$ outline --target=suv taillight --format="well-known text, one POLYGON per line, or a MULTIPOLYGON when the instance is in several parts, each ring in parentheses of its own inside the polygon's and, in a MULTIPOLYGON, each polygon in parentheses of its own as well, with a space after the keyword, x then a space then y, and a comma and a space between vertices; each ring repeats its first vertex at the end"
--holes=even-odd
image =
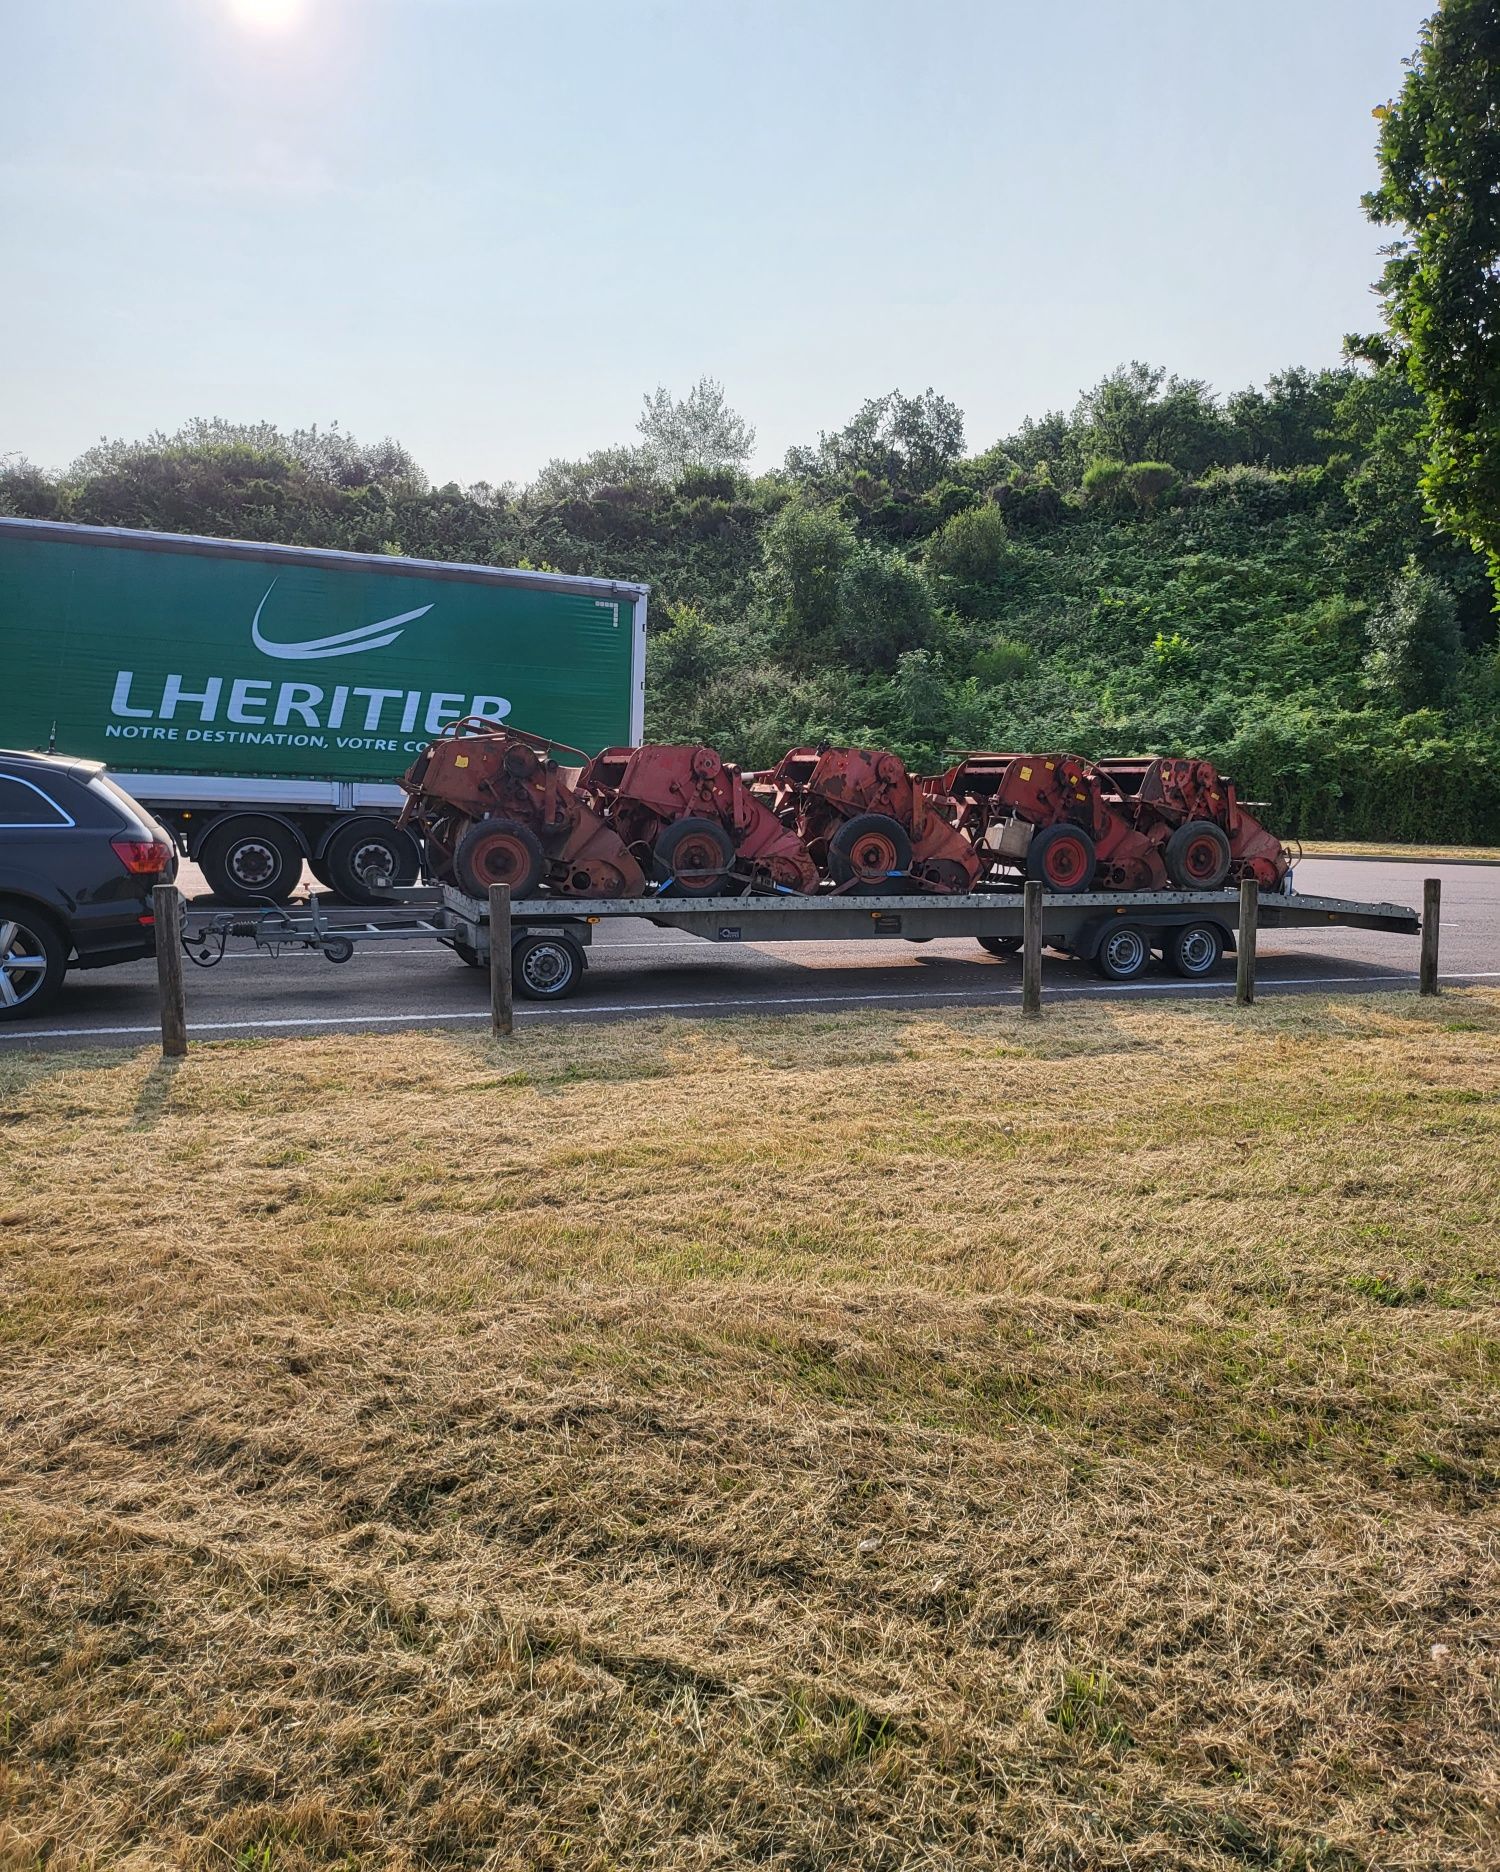
POLYGON ((172 853, 169 845, 159 840, 140 840, 125 838, 111 839, 112 848, 130 873, 138 875, 160 874, 170 870, 172 853))

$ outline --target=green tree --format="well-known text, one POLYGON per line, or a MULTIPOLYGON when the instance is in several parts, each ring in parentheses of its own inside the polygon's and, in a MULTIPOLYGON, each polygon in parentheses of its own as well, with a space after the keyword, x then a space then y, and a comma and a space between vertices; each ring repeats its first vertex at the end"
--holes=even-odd
POLYGON ((704 375, 684 399, 674 399, 664 386, 645 398, 637 429, 641 437, 640 454, 649 472, 662 483, 676 483, 688 469, 746 469, 754 449, 755 429, 728 406, 722 383, 704 375))
POLYGON ((773 619, 774 635, 783 653, 803 666, 829 654, 836 643, 840 612, 840 579, 857 546, 853 529, 834 507, 815 505, 799 499, 786 503, 765 533, 763 588, 773 619))
POLYGON ((949 466, 961 458, 964 446, 963 415, 956 405, 930 388, 919 396, 907 396, 896 390, 868 401, 842 430, 821 434, 817 448, 794 448, 787 453, 786 467, 788 474, 826 490, 847 485, 861 476, 908 494, 919 494, 937 485, 949 466))
POLYGON ((1452 693, 1460 668, 1460 638, 1453 596, 1435 579, 1410 562, 1392 583, 1384 604, 1370 618, 1367 630, 1369 650, 1365 668, 1372 687, 1404 714, 1443 704, 1452 693))
POLYGON ((971 584, 983 584, 995 578, 1004 563, 1008 541, 1006 524, 1000 509, 991 502, 957 512, 928 540, 924 557, 929 569, 941 575, 971 584))
POLYGON ((864 544, 852 552, 839 578, 837 597, 836 651, 859 673, 890 673, 909 652, 926 648, 935 628, 932 598, 921 572, 897 554, 864 544))
POLYGON ((1378 108, 1381 186, 1364 198, 1372 220, 1401 230, 1389 246, 1380 287, 1394 349, 1426 402, 1427 457, 1421 481, 1435 518, 1483 550, 1500 593, 1500 320, 1497 316, 1497 257, 1500 253, 1500 0, 1444 0, 1424 24, 1398 99, 1378 108))

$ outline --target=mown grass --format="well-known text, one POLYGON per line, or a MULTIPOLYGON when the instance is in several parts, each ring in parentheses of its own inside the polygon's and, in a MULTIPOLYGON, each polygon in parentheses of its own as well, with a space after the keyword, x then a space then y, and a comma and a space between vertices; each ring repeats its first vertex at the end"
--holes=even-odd
POLYGON ((1500 863, 1500 849, 1492 846, 1418 844, 1395 841, 1369 841, 1334 839, 1309 840, 1299 841, 1303 855, 1308 857, 1395 858, 1413 860, 1428 859, 1437 862, 1448 860, 1477 861, 1500 863))
POLYGON ((532 1027, 504 1047, 451 1035, 200 1046, 176 1068, 145 1053, 0 1060, 0 1657, 0 1864, 190 1868, 1059 1867, 1490 1868, 1500 1816, 1500 1413, 1500 994, 1480 992, 1261 1007, 1056 1007, 1034 1028, 1007 1011, 807 1017, 709 1026, 532 1027))

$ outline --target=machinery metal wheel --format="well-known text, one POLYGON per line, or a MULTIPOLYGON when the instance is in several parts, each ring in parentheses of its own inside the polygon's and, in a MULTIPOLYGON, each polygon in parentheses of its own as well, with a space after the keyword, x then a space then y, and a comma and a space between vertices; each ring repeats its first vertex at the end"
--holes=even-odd
POLYGON ((909 871, 912 857, 910 838, 897 819, 881 813, 863 813, 846 820, 828 842, 828 868, 837 884, 852 883, 857 890, 878 892, 902 888, 900 875, 909 871))
POLYGON ((1151 960, 1151 948, 1145 933, 1137 926, 1130 924, 1112 925, 1106 930, 1094 957, 1095 970, 1106 980, 1123 981, 1134 979, 1144 972, 1151 960))
POLYGON ((1190 821, 1177 828, 1168 840, 1163 853, 1163 861, 1172 884, 1185 889, 1212 890, 1224 884, 1229 874, 1232 858, 1229 838, 1221 828, 1210 820, 1190 821))
POLYGON ((486 898, 491 884, 509 884, 513 898, 523 898, 534 892, 546 869, 546 858, 536 834, 519 820, 495 816, 472 823, 459 838, 453 854, 454 873, 459 887, 473 897, 486 898))
POLYGON ((0 901, 0 1020, 16 1020, 39 1014, 54 1000, 63 983, 67 964, 67 946, 48 917, 27 905, 0 901))
POLYGON ((1026 876, 1041 882, 1048 892, 1075 893, 1088 891, 1094 880, 1097 862, 1093 840, 1085 829, 1063 821, 1043 828, 1032 837, 1026 860, 1026 876))
POLYGON ((250 906, 266 902, 287 903, 300 881, 304 857, 300 843, 286 827, 273 820, 247 816, 236 818, 210 832, 198 854, 198 861, 215 897, 226 904, 250 906))
POLYGON ((653 868, 658 879, 672 881, 675 890, 684 895, 708 896, 738 893, 743 886, 728 875, 734 860, 734 845, 728 833, 716 821, 694 816, 677 820, 663 829, 652 848, 653 868))
POLYGON ((513 984, 516 991, 528 999, 548 1001, 561 999, 575 992, 582 981, 585 963, 582 950, 569 938, 548 932, 528 932, 514 939, 512 947, 513 984))
POLYGON ((1164 949, 1164 958, 1172 971, 1180 977, 1194 979, 1210 975, 1220 963, 1225 947, 1222 931, 1214 924, 1204 922, 1185 925, 1170 931, 1164 949))

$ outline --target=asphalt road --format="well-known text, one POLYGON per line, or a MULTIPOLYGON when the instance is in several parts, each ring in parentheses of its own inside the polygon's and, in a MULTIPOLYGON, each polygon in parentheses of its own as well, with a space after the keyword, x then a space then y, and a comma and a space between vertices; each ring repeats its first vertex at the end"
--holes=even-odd
MULTIPOLYGON (((1018 1002, 1019 960, 990 958, 972 939, 736 945, 730 949, 632 920, 599 925, 581 994, 555 1007, 517 1000, 517 1022, 768 1013, 875 1005, 909 1007, 1018 1002)), ((206 1038, 477 1023, 488 1019, 487 977, 434 942, 362 949, 344 966, 307 953, 271 956, 233 949, 215 970, 186 969, 189 1030, 206 1038)), ((1296 870, 1302 893, 1420 906, 1424 875, 1443 880, 1441 971, 1445 983, 1500 981, 1500 866, 1307 859, 1296 870)), ((1261 933, 1257 983, 1260 993, 1392 990, 1415 983, 1418 938, 1339 928, 1261 933)), ((158 1031, 155 965, 149 962, 70 976, 60 1000, 39 1020, 0 1025, 0 1045, 139 1045, 158 1031)), ((1210 982, 1189 984, 1157 971, 1131 984, 1105 984, 1084 964, 1048 954, 1044 966, 1044 995, 1073 997, 1210 996, 1233 993, 1232 961, 1210 982)), ((202 884, 189 869, 180 881, 187 892, 202 884)))

